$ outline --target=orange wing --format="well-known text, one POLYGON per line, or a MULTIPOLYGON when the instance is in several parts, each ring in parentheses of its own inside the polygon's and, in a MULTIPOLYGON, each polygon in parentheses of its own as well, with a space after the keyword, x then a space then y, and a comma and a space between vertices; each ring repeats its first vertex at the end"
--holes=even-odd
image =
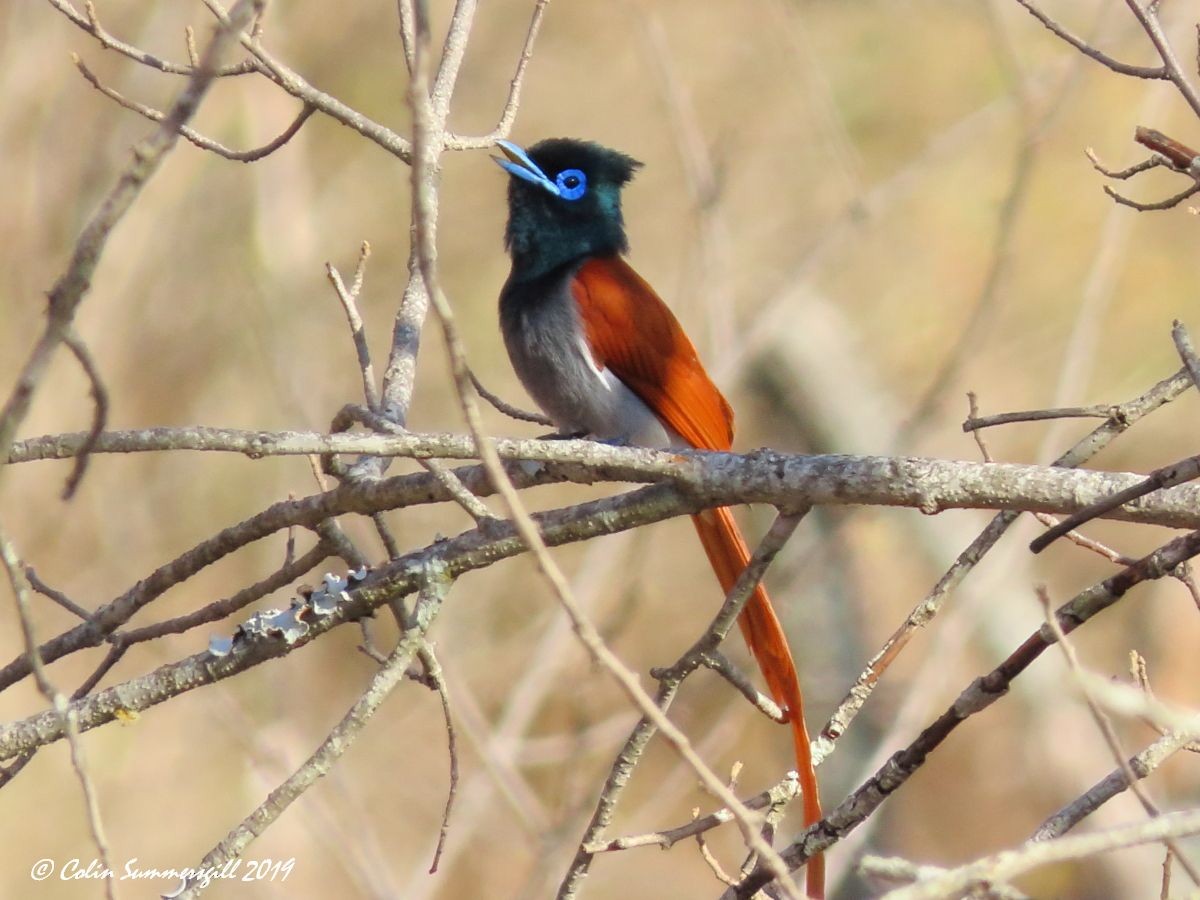
POLYGON ((578 304, 588 343, 598 366, 609 369, 666 424, 697 449, 730 450, 733 436, 733 414, 730 406, 705 372, 695 349, 672 312, 648 284, 620 256, 590 259, 579 269, 570 288, 578 304))

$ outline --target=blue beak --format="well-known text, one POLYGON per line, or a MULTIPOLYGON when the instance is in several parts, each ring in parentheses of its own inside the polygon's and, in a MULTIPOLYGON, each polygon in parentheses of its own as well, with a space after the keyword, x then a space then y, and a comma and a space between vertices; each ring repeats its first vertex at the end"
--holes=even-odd
POLYGON ((556 183, 550 179, 545 174, 519 145, 505 140, 498 140, 497 145, 507 159, 492 155, 493 160, 511 175, 539 186, 556 196, 561 194, 560 189, 556 183))

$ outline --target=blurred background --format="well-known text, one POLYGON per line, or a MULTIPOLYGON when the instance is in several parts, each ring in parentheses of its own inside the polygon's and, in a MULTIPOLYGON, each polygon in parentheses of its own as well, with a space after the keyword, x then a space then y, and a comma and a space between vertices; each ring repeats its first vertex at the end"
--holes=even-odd
MULTIPOLYGON (((1168 84, 1120 78, 1062 45, 1014 2, 665 1, 550 5, 529 71, 514 140, 566 135, 598 139, 647 163, 625 195, 633 262, 682 319, 738 413, 738 448, 979 458, 975 442, 959 430, 973 389, 983 412, 1124 401, 1176 370, 1172 318, 1197 328, 1195 222, 1187 209, 1140 214, 1110 202, 1084 148, 1115 168, 1145 158, 1131 137, 1140 123, 1196 145, 1200 128, 1168 84)), ((353 132, 317 115, 283 151, 246 166, 180 144, 113 236, 77 320, 112 396, 110 428, 189 424, 319 430, 362 393, 348 329, 322 267, 329 260, 349 276, 362 240, 372 245, 361 306, 380 372, 408 256, 408 169, 353 132)), ((610 680, 591 666, 526 558, 461 579, 434 631, 460 728, 462 782, 440 873, 427 875, 447 784, 446 738, 437 697, 414 684, 400 688, 344 759, 250 848, 247 859, 296 859, 287 884, 216 884, 212 897, 341 895, 416 898, 549 896, 564 872, 633 712, 610 680)), ((163 868, 193 865, 321 742, 374 670, 348 627, 288 657, 88 734, 84 742, 116 862, 163 868)), ((183 83, 103 50, 45 2, 0 6, 0 158, 6 189, 0 216, 0 385, 5 395, 43 322, 44 294, 64 267, 78 231, 150 125, 92 90, 70 63, 74 52, 117 91, 161 109, 183 83)), ((851 869, 864 850, 949 865, 1022 842, 1041 821, 1115 767, 1058 654, 1046 653, 1002 702, 965 725, 871 821, 830 854, 831 881, 844 898, 870 894, 851 869)), ((29 463, 4 473, 0 510, 19 551, 45 581, 92 609, 208 536, 279 499, 318 490, 307 460, 144 454, 96 458, 73 502, 59 500, 68 463, 29 463)), ((833 508, 811 514, 768 578, 802 670, 812 727, 818 731, 866 661, 990 517, 985 513, 833 508)), ((1035 559, 1024 548, 1040 526, 1023 518, 898 661, 821 771, 828 808, 913 737, 974 677, 1004 658, 1041 620, 1033 586, 1044 582, 1057 603, 1114 571, 1104 559, 1063 543, 1035 559)), ((615 650, 638 673, 675 659, 707 622, 720 599, 686 520, 554 551, 615 650)), ((441 271, 477 373, 493 391, 527 406, 498 338, 495 301, 504 277, 504 179, 483 151, 444 157, 439 240, 441 271)), ((406 83, 393 8, 299 0, 270 9, 265 45, 318 87, 403 133, 406 83)), ((29 882, 35 860, 95 856, 65 744, 45 748, 0 797, 0 896, 97 896, 101 883, 29 882)), ((1129 649, 1140 650, 1161 696, 1196 706, 1200 617, 1184 587, 1170 579, 1138 590, 1075 637, 1087 666, 1124 679, 1129 649)), ((714 677, 697 674, 671 713, 719 771, 741 760, 743 796, 772 785, 790 765, 789 739, 714 677)), ((531 3, 495 0, 479 9, 450 122, 463 135, 494 127, 526 30, 531 3)), ((609 855, 595 861, 584 897, 713 897, 720 888, 693 845, 609 855)), ((194 125, 238 149, 265 144, 295 117, 298 103, 258 76, 216 84, 194 125)), ((713 804, 669 750, 655 744, 621 805, 613 835, 677 825, 713 804)), ((1154 847, 1039 872, 1020 884, 1039 897, 1158 897, 1162 850, 1154 847)), ((149 606, 132 624, 155 622, 225 597, 279 567, 283 534, 241 551, 149 606)), ((1138 425, 1093 464, 1141 472, 1195 452, 1197 400, 1190 395, 1138 425)), ((96 11, 112 33, 164 57, 185 60, 184 26, 210 27, 202 5, 101 1, 96 11)), ((1056 1, 1049 11, 1124 61, 1158 61, 1123 4, 1056 1)), ((60 353, 21 436, 85 429, 91 414, 85 380, 60 353)), ((439 337, 431 331, 423 349, 411 428, 461 432, 439 337)), ((1093 423, 1015 425, 986 434, 996 460, 1049 462, 1093 423)), ((201 649, 238 620, 137 647, 100 684, 113 685, 201 649)), ((407 509, 388 518, 407 551, 472 524, 457 507, 407 509)), ((1196 804, 1200 779, 1190 759, 1175 758, 1148 785, 1165 809, 1196 804)), ((1135 556, 1166 540, 1165 529, 1097 524, 1094 535, 1135 556)), ((1166 4, 1163 17, 1183 59, 1193 59, 1194 28, 1184 4, 1166 4)), ((1130 196, 1155 201, 1186 186, 1160 171, 1121 186, 1130 196)), ((100 661, 103 648, 51 667, 53 681, 70 690, 100 661)), ((4 722, 45 707, 30 683, 0 696, 4 722)), ((1141 807, 1127 797, 1108 804, 1084 828, 1138 820, 1141 807)), ((44 638, 72 625, 68 614, 39 597, 34 624, 44 638)), ((541 488, 528 501, 549 508, 613 489, 541 488)), ((22 649, 14 610, 0 603, 3 663, 22 649)), ((741 864, 735 831, 709 839, 729 870, 741 864)), ((1156 737, 1141 723, 1120 723, 1130 753, 1156 737)), ((172 884, 123 882, 122 897, 154 897, 172 884)), ((488 411, 494 434, 539 433, 488 411)), ((378 560, 372 532, 350 519, 345 525, 378 560)), ((752 536, 768 527, 771 509, 745 512, 752 536)))

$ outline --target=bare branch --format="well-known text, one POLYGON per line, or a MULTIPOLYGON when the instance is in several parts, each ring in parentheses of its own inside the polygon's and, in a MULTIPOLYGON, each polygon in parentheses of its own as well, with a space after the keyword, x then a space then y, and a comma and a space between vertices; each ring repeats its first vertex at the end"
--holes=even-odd
POLYGON ((73 328, 69 328, 63 335, 63 342, 79 363, 90 383, 90 390, 93 401, 93 419, 91 427, 75 458, 73 469, 64 487, 62 498, 67 501, 73 497, 85 473, 90 454, 106 424, 109 404, 108 395, 89 350, 73 328))
MULTIPOLYGON (((1055 641, 1053 631, 1045 625, 1028 638, 995 669, 973 681, 938 719, 925 728, 909 746, 895 754, 873 775, 819 823, 806 830, 782 852, 789 867, 799 867, 814 854, 823 851, 860 824, 924 765, 927 758, 963 721, 989 707, 1007 693, 1012 682, 1055 641)), ((1176 565, 1200 553, 1200 530, 1172 540, 1131 566, 1077 595, 1054 613, 1063 633, 1070 633, 1113 604, 1139 583, 1168 576, 1176 565)), ((772 874, 759 868, 740 885, 735 896, 747 899, 773 879, 772 874)), ((1098 702, 1114 704, 1127 700, 1117 686, 1109 686, 1107 695, 1097 695, 1098 702)), ((1159 703, 1152 710, 1176 728, 1178 717, 1159 703)), ((1137 691, 1142 708, 1150 709, 1152 703, 1137 691)))
POLYGON ((495 128, 489 134, 479 137, 463 137, 447 132, 443 140, 443 146, 448 150, 485 149, 494 146, 496 141, 508 137, 514 124, 520 101, 525 74, 533 53, 534 44, 540 29, 545 10, 549 0, 536 0, 525 40, 510 86, 508 95, 499 120, 495 128))
POLYGON ((1115 849, 1193 835, 1200 832, 1200 810, 1170 813, 1148 821, 1085 835, 1069 836, 1041 842, 1028 843, 1018 848, 983 858, 960 868, 946 871, 912 886, 896 890, 884 895, 890 900, 934 900, 948 896, 960 896, 977 886, 1007 882, 1034 868, 1051 864, 1077 860, 1115 849))
MULTIPOLYGON (((894 857, 882 857, 866 855, 859 862, 859 871, 870 880, 874 882, 908 884, 942 876, 948 870, 937 866, 915 864, 905 859, 894 857)), ((978 895, 982 900, 1030 900, 1029 895, 1005 885, 989 883, 984 891, 978 895)))
MULTIPOLYGON (((1037 592, 1044 609, 1045 619, 1067 661, 1069 669, 1078 682, 1089 710, 1124 777, 1126 783, 1150 817, 1158 817, 1161 812, 1149 796, 1126 760, 1126 756, 1111 720, 1098 705, 1088 686, 1087 680, 1082 677, 1083 669, 1073 645, 1061 628, 1053 612, 1048 592, 1045 587, 1040 587, 1037 592)), ((1200 876, 1194 866, 1171 838, 1164 838, 1165 843, 1178 859, 1195 884, 1200 884, 1200 876)))
POLYGON ((360 248, 360 252, 351 288, 347 290, 337 269, 330 262, 325 263, 327 275, 340 301, 347 318, 356 352, 363 384, 364 397, 368 408, 377 414, 380 410, 380 401, 378 389, 375 384, 375 378, 363 322, 357 306, 357 301, 364 279, 366 261, 370 254, 370 243, 363 241, 360 248))
MULTIPOLYGON (((457 0, 445 38, 436 72, 431 81, 428 92, 431 103, 431 122, 437 122, 439 131, 443 131, 458 76, 466 50, 469 35, 477 5, 477 0, 457 0)), ((416 6, 417 42, 421 40, 421 7, 416 6)), ((442 144, 442 134, 433 136, 437 144, 442 144)), ((414 126, 414 146, 417 140, 416 130, 414 126)), ((415 67, 412 74, 417 75, 415 67)))
POLYGON ((1152 42, 1162 61, 1162 69, 1166 77, 1172 82, 1188 104, 1196 116, 1200 117, 1200 97, 1184 70, 1180 65, 1157 17, 1157 3, 1153 2, 1143 5, 1141 0, 1126 0, 1127 5, 1152 42))
MULTIPOLYGON (((306 632, 292 643, 264 636, 236 642, 229 654, 216 658, 206 651, 165 665, 148 674, 91 695, 73 704, 81 732, 106 724, 125 712, 139 712, 193 689, 225 679, 304 646, 336 626, 361 619, 395 599, 417 590, 427 565, 444 566, 448 578, 491 565, 500 560, 526 552, 526 544, 509 523, 484 530, 476 528, 406 555, 377 569, 335 612, 312 622, 306 632)), ((572 543, 645 525, 678 514, 680 505, 690 513, 689 500, 671 487, 653 486, 616 498, 608 498, 534 515, 549 546, 572 543)), ((63 737, 62 725, 54 711, 0 726, 0 761, 63 737)), ((72 632, 43 644, 41 658, 48 659, 47 651, 64 653, 63 643, 72 632)), ((6 674, 29 666, 24 656, 4 669, 6 674)), ((84 639, 85 635, 67 639, 67 644, 84 639)))
MULTIPOLYGON (((817 505, 873 505, 913 507, 926 514, 961 508, 1003 509, 1061 514, 1145 480, 1141 475, 1086 470, 1068 471, 1061 461, 1050 467, 1008 463, 985 463, 930 458, 829 455, 800 456, 762 450, 742 455, 699 451, 661 451, 580 440, 532 440, 490 439, 501 460, 539 462, 538 466, 512 466, 510 475, 526 486, 566 481, 588 484, 604 481, 671 482, 685 486, 699 497, 721 499, 725 504, 764 503, 782 507, 817 505)), ((417 459, 470 459, 478 455, 472 439, 459 435, 403 433, 395 435, 323 434, 311 432, 259 432, 193 427, 102 433, 93 452, 148 452, 167 449, 242 453, 252 458, 323 453, 398 456, 417 459)), ((328 507, 335 513, 377 511, 390 502, 395 506, 446 501, 449 496, 418 476, 403 476, 356 488, 349 484, 315 497, 340 498, 328 507)), ((1187 528, 1200 525, 1193 488, 1185 487, 1110 512, 1112 519, 1187 528)), ((76 455, 85 435, 76 433, 31 439, 14 445, 9 462, 68 458, 76 455)), ((455 473, 477 497, 492 493, 482 473, 464 469, 455 473)), ((1077 446, 1091 447, 1105 435, 1120 433, 1131 423, 1109 420, 1077 446)), ((308 526, 314 522, 305 515, 288 522, 308 526)), ((315 498, 304 498, 294 504, 313 504, 315 498)))
MULTIPOLYGON (((246 33, 243 25, 235 29, 237 38, 258 64, 256 68, 281 87, 286 92, 367 138, 406 163, 411 163, 411 143, 402 136, 312 85, 296 72, 279 61, 263 47, 258 35, 246 33)), ((231 17, 217 0, 202 0, 218 20, 228 28, 231 17)))
MULTIPOLYGON (((1154 129, 1138 126, 1135 132, 1135 140, 1156 152, 1148 159, 1121 170, 1112 170, 1102 165, 1090 147, 1086 152, 1095 169, 1107 177, 1119 180, 1125 180, 1143 172, 1162 166, 1189 176, 1200 186, 1200 156, 1193 149, 1154 129)), ((1103 187, 1107 194, 1120 204, 1142 211, 1161 210, 1172 208, 1195 193, 1199 188, 1195 185, 1157 203, 1141 203, 1125 197, 1108 186, 1103 187)))
POLYGON ((61 592, 51 587, 41 580, 31 565, 25 567, 24 574, 30 585, 36 592, 45 596, 84 621, 89 621, 91 613, 61 592))
POLYGON ((1156 154, 1140 162, 1123 169, 1116 170, 1106 167, 1098 158, 1093 149, 1089 147, 1085 149, 1085 154, 1092 164, 1094 169, 1104 176, 1117 180, 1126 180, 1138 174, 1159 167, 1165 167, 1175 170, 1175 166, 1166 157, 1156 154))
MULTIPOLYGON (((425 643, 425 630, 434 620, 449 583, 443 583, 443 590, 424 593, 419 621, 427 624, 414 626, 402 636, 383 666, 376 672, 367 688, 317 750, 257 808, 223 840, 207 854, 195 868, 199 870, 219 868, 228 861, 239 857, 250 843, 258 836, 313 784, 328 772, 334 763, 350 747, 382 703, 405 677, 410 663, 425 643)), ((199 881, 190 878, 184 889, 173 896, 181 899, 197 897, 201 889, 199 881)), ((440 579, 440 572, 431 576, 440 579)))
POLYGON ((710 669, 723 677, 749 701, 757 709, 773 721, 784 725, 789 721, 788 717, 771 698, 756 689, 747 675, 737 668, 727 657, 715 650, 701 654, 700 659, 703 666, 710 669))
POLYGON ((501 398, 487 389, 472 371, 470 375, 473 386, 482 398, 501 413, 519 421, 525 421, 549 427, 554 427, 554 422, 547 417, 540 413, 523 410, 506 402, 501 398))
MULTIPOLYGON (((591 854, 619 851, 650 846, 668 849, 680 840, 694 836, 733 821, 733 814, 727 809, 721 809, 713 813, 696 818, 681 826, 660 831, 614 838, 585 845, 584 850, 591 854)), ((790 772, 779 784, 743 802, 747 809, 757 810, 790 804, 800 793, 799 781, 794 772, 790 772)))
POLYGON ((459 770, 456 735, 451 712, 448 688, 440 665, 430 644, 425 641, 418 650, 418 656, 424 667, 426 675, 441 701, 447 733, 449 765, 449 782, 446 801, 437 843, 429 872, 429 875, 437 872, 448 832, 450 818, 458 788, 459 770))
MULTIPOLYGON (((779 515, 752 555, 750 562, 742 573, 709 626, 691 647, 670 668, 653 670, 652 675, 660 682, 654 703, 664 715, 677 695, 685 678, 702 665, 705 655, 716 650, 736 621, 741 611, 773 560, 799 524, 805 512, 779 515)), ((594 812, 566 877, 560 885, 558 893, 560 900, 574 896, 582 879, 588 872, 594 854, 586 848, 603 841, 603 834, 611 823, 618 802, 650 740, 659 728, 659 719, 644 712, 618 753, 606 779, 594 812)))
POLYGON ((1061 39, 1089 58, 1120 74, 1146 79, 1171 80, 1164 65, 1149 67, 1126 64, 1114 59, 1070 32, 1041 11, 1031 0, 1016 0, 1045 27, 1061 39))
POLYGON ((1116 202, 1121 205, 1129 207, 1140 212, 1165 210, 1173 208, 1185 200, 1200 192, 1200 182, 1197 183, 1164 200, 1150 203, 1142 203, 1123 196, 1107 185, 1102 186, 1105 193, 1116 202))
MULTIPOLYGON (((815 743, 817 755, 823 757, 832 752, 834 744, 845 731, 872 694, 882 675, 915 634, 937 615, 946 599, 996 544, 1016 519, 1017 513, 1004 511, 995 516, 989 524, 957 558, 953 564, 870 660, 829 719, 815 743)), ((1160 382, 1138 397, 1112 408, 1106 420, 1053 462, 1055 467, 1070 468, 1081 465, 1142 418, 1177 398, 1190 387, 1190 380, 1183 370, 1160 382)))
POLYGON ((179 130, 194 114, 219 71, 220 63, 233 43, 235 34, 253 17, 256 6, 255 0, 239 0, 228 19, 216 31, 197 68, 155 131, 134 147, 133 161, 122 173, 85 226, 75 245, 70 263, 50 291, 47 323, 29 358, 21 369, 12 392, 0 412, 0 458, 6 458, 17 429, 27 414, 32 398, 48 365, 70 330, 78 306, 89 289, 92 277, 110 235, 178 140, 179 130))
POLYGON ((394 560, 401 556, 398 544, 395 538, 387 524, 382 512, 371 513, 371 520, 382 543, 389 559, 394 560))
POLYGON ((116 890, 110 853, 93 784, 87 770, 79 737, 79 729, 73 712, 66 699, 50 681, 37 648, 37 642, 33 628, 29 586, 24 574, 25 569, 6 533, 0 528, 0 560, 6 571, 15 600, 27 657, 34 673, 39 690, 52 707, 50 713, 58 718, 58 724, 68 741, 72 764, 82 789, 90 833, 105 873, 104 880, 106 897, 115 900, 116 890))
POLYGON ((156 639, 169 634, 180 634, 202 625, 222 620, 255 602, 283 588, 315 569, 331 556, 331 548, 323 541, 295 560, 288 562, 278 570, 266 578, 237 592, 226 599, 216 601, 190 613, 160 622, 125 631, 120 633, 120 643, 125 646, 156 639))
POLYGON ((1088 407, 1073 407, 1010 412, 978 417, 970 416, 962 423, 962 430, 967 433, 987 428, 1014 423, 1072 418, 1111 418, 1116 408, 1109 406, 1097 405, 1088 407))
POLYGON ((1200 457, 1191 457, 1154 471, 1143 480, 1082 509, 1066 518, 1030 543, 1031 552, 1039 553, 1061 536, 1095 518, 1107 515, 1120 507, 1161 489, 1187 483, 1200 477, 1200 457))
POLYGON ((1030 841, 1042 841, 1060 837, 1109 800, 1126 790, 1130 783, 1129 772, 1137 779, 1147 778, 1163 762, 1173 754, 1187 745, 1191 737, 1184 733, 1168 732, 1144 750, 1130 758, 1086 792, 1046 819, 1032 834, 1030 841))
MULTIPOLYGON (((86 1, 86 16, 80 13, 66 0, 47 0, 71 22, 85 32, 91 35, 106 49, 112 50, 147 67, 169 74, 192 76, 196 75, 201 65, 190 26, 188 30, 188 42, 190 65, 181 65, 167 61, 117 39, 100 25, 91 0, 86 1)), ((217 68, 214 73, 215 77, 227 77, 252 73, 258 70, 251 59, 217 68)))
MULTIPOLYGON (((1137 560, 1125 556, 1099 542, 1087 537, 1076 531, 1068 532, 1068 538, 1079 546, 1097 553, 1112 562, 1122 565, 1130 565, 1137 560)), ((981 421, 978 411, 977 398, 973 392, 968 392, 969 416, 964 428, 970 423, 981 421)), ((983 436, 979 430, 971 430, 972 435, 980 449, 983 460, 989 463, 993 461, 983 436)), ((1043 513, 1035 513, 1034 517, 1047 528, 1053 527, 1058 524, 1058 519, 1043 513)))
MULTIPOLYGON (((231 149, 185 125, 180 127, 179 134, 200 149, 208 151, 229 160, 249 163, 263 159, 289 142, 317 109, 306 103, 290 125, 277 137, 263 146, 245 151, 238 151, 231 149)), ((85 79, 97 90, 121 106, 155 122, 161 122, 165 113, 126 97, 114 89, 103 84, 78 56, 73 56, 74 63, 85 79)))
POLYGON ((1196 388, 1200 391, 1200 363, 1193 346, 1187 328, 1179 321, 1175 319, 1172 330, 1172 337, 1179 355, 1196 388))

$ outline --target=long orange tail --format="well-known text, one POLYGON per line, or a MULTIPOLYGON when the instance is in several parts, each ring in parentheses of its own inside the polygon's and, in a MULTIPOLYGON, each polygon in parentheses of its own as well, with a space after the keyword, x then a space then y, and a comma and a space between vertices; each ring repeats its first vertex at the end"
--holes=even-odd
MULTIPOLYGON (((739 618, 740 628, 774 699, 787 713, 792 729, 795 757, 803 795, 804 827, 820 821, 823 815, 805 720, 802 694, 788 643, 765 589, 760 584, 745 606, 739 618)), ((749 562, 750 552, 729 507, 720 507, 695 515, 693 521, 705 551, 723 590, 728 593, 749 562)), ((819 853, 808 860, 806 884, 810 898, 824 898, 824 858, 819 853)))

